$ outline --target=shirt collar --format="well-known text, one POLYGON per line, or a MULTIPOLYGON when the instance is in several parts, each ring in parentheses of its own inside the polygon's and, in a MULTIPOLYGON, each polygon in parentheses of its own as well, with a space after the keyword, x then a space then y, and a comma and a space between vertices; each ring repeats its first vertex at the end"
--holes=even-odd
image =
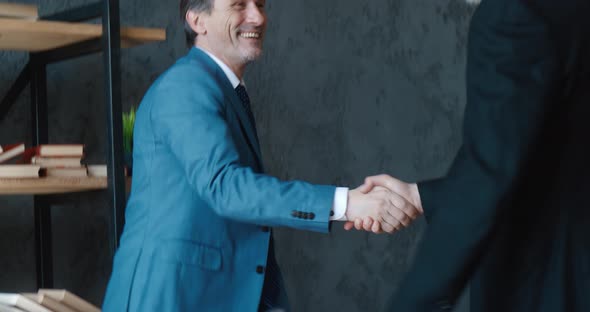
POLYGON ((204 49, 197 47, 198 48, 212 58, 224 72, 231 84, 234 89, 240 84, 244 84, 243 79, 241 82, 240 80, 237 76, 227 65, 214 55, 204 49))

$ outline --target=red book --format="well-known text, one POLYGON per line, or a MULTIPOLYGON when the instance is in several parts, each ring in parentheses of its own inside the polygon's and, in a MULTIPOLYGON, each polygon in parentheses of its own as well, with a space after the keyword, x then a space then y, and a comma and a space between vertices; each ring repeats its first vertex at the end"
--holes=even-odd
POLYGON ((18 144, 6 145, 2 146, 2 152, 0 152, 0 163, 6 162, 6 161, 11 159, 25 152, 25 147, 24 143, 20 143, 18 144))
POLYGON ((37 147, 36 156, 54 156, 75 157, 82 157, 84 150, 84 144, 42 144, 37 147))
POLYGON ((82 157, 51 157, 33 156, 30 161, 31 164, 37 164, 44 168, 53 168, 57 167, 60 168, 64 168, 81 167, 81 161, 82 157))
POLYGON ((36 165, 26 164, 4 164, 0 166, 0 178, 38 178, 39 176, 40 166, 36 165))
POLYGON ((86 167, 80 167, 78 168, 47 168, 42 171, 44 171, 44 175, 50 177, 84 177, 88 176, 86 167))

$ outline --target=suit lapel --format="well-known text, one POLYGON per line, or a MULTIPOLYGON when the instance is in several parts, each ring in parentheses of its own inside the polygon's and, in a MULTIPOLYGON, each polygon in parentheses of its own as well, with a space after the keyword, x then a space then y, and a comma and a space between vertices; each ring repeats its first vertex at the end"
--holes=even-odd
POLYGON ((248 145, 255 156, 256 161, 259 171, 263 171, 261 152, 258 139, 256 135, 255 126, 251 121, 245 108, 229 80, 221 68, 205 53, 199 49, 193 47, 189 53, 195 58, 199 60, 211 69, 215 76, 214 79, 219 82, 219 83, 228 103, 230 110, 236 113, 240 124, 240 127, 246 136, 248 145))
POLYGON ((260 148, 258 139, 256 133, 255 129, 256 125, 251 122, 247 112, 245 108, 234 89, 233 89, 230 84, 228 80, 223 92, 228 96, 231 106, 238 116, 239 121, 245 133, 248 140, 248 144, 255 155, 256 156, 257 164, 262 171, 262 160, 260 148), (227 87, 230 90, 226 90, 227 87))

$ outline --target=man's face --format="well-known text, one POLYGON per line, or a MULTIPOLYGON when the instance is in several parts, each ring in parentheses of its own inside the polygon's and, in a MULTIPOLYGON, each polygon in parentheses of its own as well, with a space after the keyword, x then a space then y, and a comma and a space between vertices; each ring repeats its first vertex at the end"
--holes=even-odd
POLYGON ((221 59, 231 67, 238 66, 242 66, 258 58, 262 53, 262 46, 263 38, 266 28, 265 0, 214 0, 214 5, 210 15, 205 14, 200 17, 204 19, 206 30, 206 34, 197 36, 197 43, 201 44, 217 57, 221 59), (201 40, 205 42, 198 42, 201 40))

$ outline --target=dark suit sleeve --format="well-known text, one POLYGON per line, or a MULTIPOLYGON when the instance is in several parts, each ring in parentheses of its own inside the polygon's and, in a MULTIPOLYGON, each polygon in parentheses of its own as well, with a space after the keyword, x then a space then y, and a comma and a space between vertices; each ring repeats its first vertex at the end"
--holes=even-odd
POLYGON ((537 134, 551 103, 546 100, 550 98, 557 66, 547 28, 543 20, 518 1, 483 1, 473 17, 469 36, 467 74, 467 102, 464 125, 463 144, 448 174, 445 178, 419 184, 419 190, 429 225, 417 254, 414 266, 401 286, 390 308, 391 311, 435 311, 452 305, 466 284, 486 248, 487 238, 491 235, 500 210, 499 203, 514 183, 520 163, 537 134))

